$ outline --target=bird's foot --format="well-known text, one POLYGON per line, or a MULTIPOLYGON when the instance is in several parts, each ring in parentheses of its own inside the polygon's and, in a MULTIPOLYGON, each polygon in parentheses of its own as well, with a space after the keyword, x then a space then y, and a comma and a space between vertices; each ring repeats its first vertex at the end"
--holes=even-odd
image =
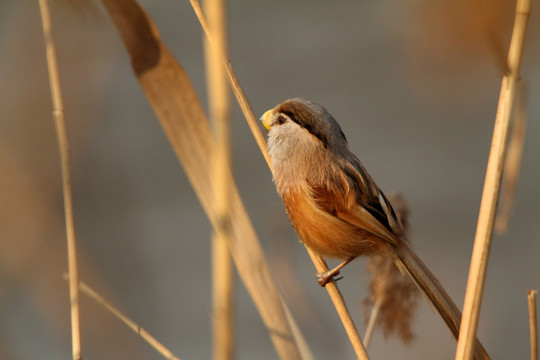
POLYGON ((341 271, 334 269, 323 272, 320 272, 316 274, 316 276, 318 280, 318 282, 321 287, 325 287, 327 283, 332 282, 330 281, 336 282, 344 277, 335 278, 335 276, 339 275, 341 271))

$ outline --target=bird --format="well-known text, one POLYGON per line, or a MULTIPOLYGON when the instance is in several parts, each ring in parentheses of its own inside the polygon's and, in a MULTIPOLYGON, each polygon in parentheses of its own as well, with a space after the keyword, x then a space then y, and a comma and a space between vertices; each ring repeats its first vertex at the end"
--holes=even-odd
MULTIPOLYGON (((387 197, 382 192, 359 160, 349 149, 347 139, 338 122, 322 105, 299 98, 291 98, 264 113, 260 119, 267 132, 267 145, 275 185, 293 227, 304 244, 321 256, 343 260, 340 264, 331 270, 317 274, 319 284, 324 287, 329 282, 333 281, 343 267, 360 256, 391 256, 398 267, 408 274, 437 310, 456 339, 459 335, 461 312, 436 278, 410 247, 404 229, 387 197)), ((474 354, 475 359, 489 359, 489 355, 477 339, 474 354)))

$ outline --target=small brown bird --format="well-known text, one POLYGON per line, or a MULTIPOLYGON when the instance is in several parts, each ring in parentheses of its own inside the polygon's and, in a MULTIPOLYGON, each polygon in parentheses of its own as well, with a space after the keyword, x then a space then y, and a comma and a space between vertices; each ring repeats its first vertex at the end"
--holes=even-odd
MULTIPOLYGON (((325 286, 346 265, 358 256, 379 254, 393 256, 397 265, 409 274, 420 289, 437 309, 456 339, 459 333, 461 314, 459 310, 435 277, 410 248, 402 227, 390 203, 357 158, 348 148, 347 140, 338 123, 324 107, 306 100, 295 98, 286 101, 265 113, 260 119, 268 132, 268 147, 272 165, 275 184, 285 206, 289 218, 302 241, 320 255, 344 260, 341 264, 328 272, 317 274, 321 286, 325 286)), ((477 339, 475 349, 475 359, 490 359, 477 339)))

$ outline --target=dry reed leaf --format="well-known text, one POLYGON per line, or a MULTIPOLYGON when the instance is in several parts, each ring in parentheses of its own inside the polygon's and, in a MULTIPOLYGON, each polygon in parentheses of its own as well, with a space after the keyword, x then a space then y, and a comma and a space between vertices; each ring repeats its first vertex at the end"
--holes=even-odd
MULTIPOLYGON (((214 198, 211 179, 211 159, 215 149, 215 145, 208 121, 187 75, 163 43, 153 23, 145 11, 134 0, 101 0, 114 23, 130 55, 133 69, 137 78, 157 116, 197 195, 213 226, 217 227, 224 219, 219 218, 215 208, 212 204, 214 198)), ((266 326, 278 354, 282 359, 299 359, 300 355, 281 303, 280 297, 254 230, 229 172, 231 187, 230 201, 231 205, 230 223, 224 225, 230 227, 234 236, 229 246, 241 278, 252 298, 266 326)))
POLYGON ((413 28, 424 53, 424 60, 435 58, 450 67, 456 66, 455 55, 459 56, 464 59, 473 59, 484 53, 491 54, 497 69, 504 73, 508 72, 508 66, 506 62, 506 40, 511 26, 514 1, 508 0, 482 0, 478 1, 456 0, 458 1, 426 2, 420 6, 418 12, 414 14, 415 19, 413 28))
MULTIPOLYGON (((363 302, 366 324, 371 317, 376 316, 375 323, 382 328, 385 338, 394 334, 398 335, 405 344, 409 344, 415 337, 411 326, 415 313, 419 292, 417 287, 408 275, 402 273, 396 265, 393 256, 371 256, 367 262, 368 270, 371 275, 371 279, 369 287, 370 295, 363 302)), ((388 197, 405 230, 408 230, 408 215, 409 211, 402 197, 398 195, 394 195, 388 197)), ((366 343, 370 336, 366 335, 366 343)), ((371 334, 371 330, 366 333, 371 334)))

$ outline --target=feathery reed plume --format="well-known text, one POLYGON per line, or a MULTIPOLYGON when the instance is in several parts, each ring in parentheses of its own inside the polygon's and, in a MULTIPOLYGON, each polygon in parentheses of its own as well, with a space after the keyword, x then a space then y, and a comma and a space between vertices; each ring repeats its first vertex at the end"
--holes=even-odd
POLYGON ((409 277, 400 272, 392 257, 378 256, 371 256, 368 261, 368 270, 372 275, 370 286, 370 296, 364 300, 366 320, 370 308, 372 309, 364 342, 368 347, 375 323, 382 328, 385 338, 393 334, 398 335, 405 344, 410 343, 415 337, 411 327, 417 305, 417 300, 419 292, 416 286, 409 277))
MULTIPOLYGON (((415 284, 408 275, 401 272, 392 256, 373 256, 368 258, 367 263, 368 270, 371 275, 370 294, 363 302, 365 319, 368 324, 364 338, 364 343, 368 348, 376 324, 382 328, 385 338, 393 334, 397 334, 406 345, 416 338, 411 326, 416 309, 419 292, 415 284)), ((409 211, 403 198, 399 195, 390 195, 389 199, 406 232, 408 232, 408 217, 409 211)))

